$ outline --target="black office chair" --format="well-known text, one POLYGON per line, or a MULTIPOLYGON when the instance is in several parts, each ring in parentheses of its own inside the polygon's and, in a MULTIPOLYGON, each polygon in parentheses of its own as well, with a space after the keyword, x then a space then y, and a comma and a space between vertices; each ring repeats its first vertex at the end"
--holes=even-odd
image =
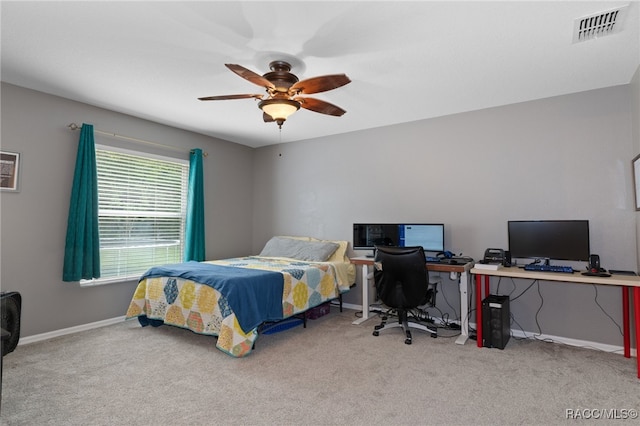
POLYGON ((412 344, 412 337, 410 328, 414 328, 429 332, 433 338, 437 337, 437 328, 430 324, 422 324, 417 316, 423 313, 418 307, 435 306, 436 286, 429 283, 424 251, 421 246, 413 247, 400 247, 376 246, 374 262, 374 278, 378 298, 390 309, 382 317, 382 323, 376 326, 373 335, 378 336, 379 332, 391 328, 402 327, 406 337, 405 344, 412 344), (396 311, 398 322, 387 323, 388 315, 396 311))

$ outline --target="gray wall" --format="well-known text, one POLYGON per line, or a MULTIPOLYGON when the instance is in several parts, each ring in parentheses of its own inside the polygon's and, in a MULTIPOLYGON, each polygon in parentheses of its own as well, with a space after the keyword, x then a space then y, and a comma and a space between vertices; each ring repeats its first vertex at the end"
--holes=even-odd
MULTIPOLYGON (((186 148, 199 147, 210 153, 205 162, 207 210, 207 258, 220 258, 256 253, 273 234, 294 234, 350 240, 353 222, 444 221, 448 249, 480 259, 486 247, 507 247, 506 221, 512 219, 590 219, 592 252, 600 254, 605 268, 637 269, 636 228, 630 161, 640 150, 640 89, 637 72, 633 84, 312 140, 253 149, 2 83, 2 148, 23 153, 20 193, 1 193, 1 290, 22 292, 24 300, 22 336, 29 336, 124 315, 136 284, 132 282, 88 288, 61 281, 67 211, 78 134, 65 128, 70 122, 94 124, 97 129, 186 148)), ((596 287, 588 286, 542 282, 511 304, 517 327, 537 332, 536 317, 543 333, 621 346, 620 331, 607 315, 621 323, 620 289, 596 287)), ((456 285, 445 276, 437 307, 455 317, 459 304, 456 285)), ((528 283, 503 280, 496 292, 520 294, 528 283)), ((346 296, 346 302, 360 304, 360 287, 346 296)), ((102 136, 98 142, 116 143, 102 136)))
MULTIPOLYGON (((480 259, 486 247, 507 247, 507 221, 521 219, 589 219, 592 253, 600 254, 604 267, 615 269, 637 269, 635 218, 630 161, 638 150, 632 139, 631 88, 627 85, 386 127, 294 143, 265 147, 256 150, 254 182, 254 251, 273 234, 303 234, 323 238, 351 240, 351 227, 354 222, 445 222, 447 249, 480 259)), ((541 282, 511 304, 515 327, 536 332, 616 345, 623 344, 619 330, 598 305, 621 324, 621 289, 572 284, 541 282)), ((454 317, 459 315, 457 286, 446 276, 437 307, 454 317)), ((528 283, 502 279, 500 288, 493 282, 493 291, 514 297, 523 291, 528 283)), ((346 302, 359 304, 361 299, 359 287, 345 298, 346 302)))
MULTIPOLYGON (((1 89, 2 124, 1 133, 2 149, 20 152, 22 157, 19 193, 1 192, 1 243, 0 284, 3 291, 19 291, 23 298, 21 337, 29 336, 121 316, 125 314, 136 283, 128 282, 81 289, 77 283, 66 283, 61 281, 69 200, 79 134, 65 127, 72 122, 94 124, 95 129, 173 146, 186 148, 184 154, 166 150, 163 154, 188 158, 187 149, 199 147, 209 154, 204 163, 206 210, 206 245, 208 259, 243 255, 251 250, 251 221, 253 149, 236 144, 211 138, 3 83, 1 89)), ((123 145, 116 140, 96 134, 96 142, 123 145)), ((129 147, 143 151, 157 150, 148 145, 134 144, 129 147)))

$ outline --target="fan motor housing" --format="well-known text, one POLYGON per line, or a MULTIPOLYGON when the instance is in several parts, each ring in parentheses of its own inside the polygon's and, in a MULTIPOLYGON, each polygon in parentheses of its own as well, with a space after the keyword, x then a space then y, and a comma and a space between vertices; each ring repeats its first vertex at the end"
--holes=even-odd
POLYGON ((291 73, 290 72, 291 68, 290 64, 284 61, 273 61, 268 65, 272 71, 264 74, 263 77, 268 80, 276 86, 276 88, 280 88, 289 89, 291 86, 299 81, 298 77, 291 73))

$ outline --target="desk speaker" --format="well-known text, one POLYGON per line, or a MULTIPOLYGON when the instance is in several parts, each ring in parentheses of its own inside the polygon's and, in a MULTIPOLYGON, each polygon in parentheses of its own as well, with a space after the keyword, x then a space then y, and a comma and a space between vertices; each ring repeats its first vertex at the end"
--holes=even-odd
POLYGON ((482 301, 483 347, 504 349, 510 337, 510 313, 509 296, 489 295, 482 301))

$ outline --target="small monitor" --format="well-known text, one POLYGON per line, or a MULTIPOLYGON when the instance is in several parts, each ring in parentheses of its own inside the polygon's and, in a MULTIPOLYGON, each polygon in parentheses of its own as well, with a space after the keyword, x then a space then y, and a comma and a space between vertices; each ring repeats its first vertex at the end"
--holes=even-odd
POLYGON ((353 225, 353 248, 356 250, 373 250, 376 245, 393 246, 422 246, 425 251, 432 252, 440 252, 444 251, 444 224, 417 223, 407 224, 370 224, 358 223, 353 225))
POLYGON ((353 225, 353 248, 356 250, 373 250, 376 245, 381 245, 394 246, 398 245, 398 233, 396 224, 365 224, 361 223, 353 225))
POLYGON ((425 252, 444 252, 444 224, 403 224, 399 226, 399 234, 400 246, 422 246, 425 252))
POLYGON ((512 258, 543 259, 578 261, 588 261, 590 253, 589 232, 589 222, 585 220, 538 220, 534 221, 508 221, 508 232, 509 250, 512 258))

